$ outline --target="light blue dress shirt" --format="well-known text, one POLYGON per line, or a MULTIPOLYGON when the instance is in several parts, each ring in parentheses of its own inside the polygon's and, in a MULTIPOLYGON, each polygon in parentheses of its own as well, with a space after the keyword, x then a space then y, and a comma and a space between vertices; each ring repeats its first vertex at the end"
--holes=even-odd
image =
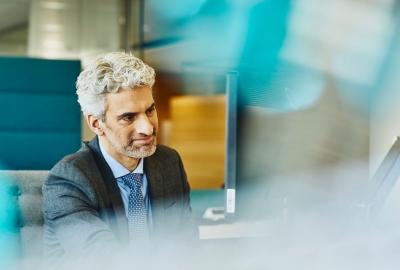
POLYGON ((143 196, 146 208, 148 212, 147 216, 148 218, 149 230, 152 231, 153 227, 152 220, 152 216, 150 199, 148 189, 148 182, 143 166, 144 165, 143 158, 140 160, 136 168, 132 171, 130 171, 121 164, 110 155, 108 153, 102 146, 100 142, 99 143, 100 149, 103 156, 111 170, 117 182, 121 195, 125 211, 126 217, 128 217, 128 198, 130 193, 130 189, 124 182, 121 177, 130 173, 138 173, 142 174, 142 185, 141 189, 143 196))

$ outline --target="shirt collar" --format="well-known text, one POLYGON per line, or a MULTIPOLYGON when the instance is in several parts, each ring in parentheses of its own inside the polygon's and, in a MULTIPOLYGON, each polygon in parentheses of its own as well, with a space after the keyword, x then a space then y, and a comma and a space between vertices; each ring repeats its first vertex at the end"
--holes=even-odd
POLYGON ((110 167, 115 178, 118 178, 130 173, 138 173, 143 174, 143 158, 139 160, 139 162, 136 168, 131 172, 120 163, 116 160, 110 155, 108 153, 103 147, 99 141, 100 150, 109 167, 110 167))

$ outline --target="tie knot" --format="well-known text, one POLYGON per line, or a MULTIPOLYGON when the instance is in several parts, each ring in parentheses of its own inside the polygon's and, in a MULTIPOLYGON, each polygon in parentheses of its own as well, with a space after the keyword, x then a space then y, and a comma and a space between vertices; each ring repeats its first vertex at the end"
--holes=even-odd
POLYGON ((140 188, 142 184, 141 179, 141 175, 143 174, 137 173, 129 173, 129 174, 122 176, 122 179, 127 186, 131 189, 133 189, 140 188))

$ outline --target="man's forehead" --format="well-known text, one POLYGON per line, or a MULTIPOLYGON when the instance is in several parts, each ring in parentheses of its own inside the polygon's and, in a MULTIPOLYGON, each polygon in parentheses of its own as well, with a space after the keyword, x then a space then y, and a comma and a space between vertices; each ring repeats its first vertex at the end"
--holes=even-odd
POLYGON ((107 101, 120 100, 133 102, 136 101, 140 102, 141 101, 153 100, 153 96, 152 89, 149 87, 135 87, 134 89, 130 88, 120 88, 117 92, 113 93, 107 93, 105 96, 107 101))
POLYGON ((116 112, 121 112, 121 113, 138 111, 145 110, 152 106, 154 104, 154 100, 151 88, 147 87, 148 88, 142 87, 141 88, 129 89, 122 89, 115 93, 110 93, 106 94, 105 99, 106 110, 112 110, 116 112))
POLYGON ((152 87, 144 85, 139 85, 137 86, 132 87, 128 86, 124 87, 120 87, 117 92, 132 91, 144 90, 152 92, 152 87))

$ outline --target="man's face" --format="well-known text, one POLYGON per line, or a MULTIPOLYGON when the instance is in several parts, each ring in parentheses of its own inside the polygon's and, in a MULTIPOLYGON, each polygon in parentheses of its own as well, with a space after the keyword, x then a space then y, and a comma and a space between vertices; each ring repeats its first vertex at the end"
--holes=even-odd
POLYGON ((145 86, 136 88, 134 90, 123 88, 116 93, 110 93, 106 95, 105 102, 105 122, 102 124, 105 138, 108 142, 112 152, 116 156, 125 156, 140 159, 152 155, 156 149, 156 137, 158 125, 158 119, 151 88, 145 86))

